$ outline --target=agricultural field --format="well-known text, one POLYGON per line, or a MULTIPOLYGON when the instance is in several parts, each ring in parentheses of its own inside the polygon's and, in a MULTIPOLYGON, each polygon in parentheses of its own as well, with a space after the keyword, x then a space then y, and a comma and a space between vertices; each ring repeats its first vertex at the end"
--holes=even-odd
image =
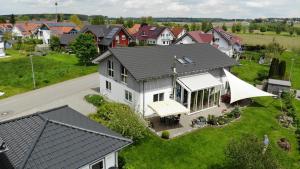
MULTIPOLYGON (((73 55, 64 54, 52 52, 45 56, 33 56, 34 71, 36 82, 36 88, 39 88, 53 84, 67 80, 81 76, 96 72, 98 66, 88 66, 86 67, 78 64, 77 58, 73 55)), ((0 97, 1 99, 21 93, 28 91, 33 90, 32 70, 31 69, 30 58, 24 53, 11 49, 6 51, 9 58, 0 59, 0 66, 1 70, 0 77, 0 91, 5 93, 5 95, 0 97)))

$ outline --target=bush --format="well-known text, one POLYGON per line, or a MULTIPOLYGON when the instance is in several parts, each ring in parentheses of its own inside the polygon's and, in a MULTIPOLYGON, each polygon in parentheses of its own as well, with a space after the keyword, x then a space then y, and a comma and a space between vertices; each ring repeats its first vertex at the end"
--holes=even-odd
POLYGON ((271 151, 271 147, 269 146, 263 154, 263 152, 264 146, 263 141, 259 140, 254 136, 250 135, 246 135, 241 138, 232 140, 228 145, 225 151, 225 160, 224 160, 226 168, 231 169, 276 169, 280 168, 276 159, 271 151))
POLYGON ((103 121, 106 126, 111 129, 123 135, 124 136, 134 140, 135 141, 139 141, 139 140, 144 138, 148 133, 147 126, 146 122, 139 116, 128 106, 124 104, 117 103, 111 102, 104 102, 104 104, 100 106, 96 114, 90 117, 95 120, 99 122, 103 121))
POLYGON ((219 116, 217 119, 217 123, 220 125, 223 125, 227 123, 228 122, 223 116, 219 116))
POLYGON ((93 104, 94 106, 98 107, 104 104, 105 102, 105 100, 102 96, 98 95, 87 95, 86 97, 85 95, 85 100, 89 103, 93 104))
POLYGON ((165 139, 169 139, 170 134, 169 131, 163 131, 161 135, 161 138, 165 139))
POLYGON ((213 125, 217 125, 218 124, 217 119, 214 115, 208 115, 207 124, 213 125))
POLYGON ((227 114, 227 117, 232 118, 239 118, 240 116, 240 111, 239 107, 235 107, 231 112, 227 114))

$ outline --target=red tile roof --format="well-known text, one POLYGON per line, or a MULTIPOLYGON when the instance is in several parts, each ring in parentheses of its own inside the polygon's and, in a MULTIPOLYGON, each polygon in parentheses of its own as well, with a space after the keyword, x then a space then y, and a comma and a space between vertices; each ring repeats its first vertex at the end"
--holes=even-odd
POLYGON ((175 37, 179 37, 178 36, 182 31, 184 31, 184 28, 177 27, 173 27, 171 30, 175 37))
POLYGON ((237 36, 225 31, 220 27, 215 27, 213 30, 217 32, 226 40, 232 44, 237 44, 241 45, 242 41, 240 37, 237 36))
POLYGON ((42 24, 38 23, 24 22, 26 23, 18 23, 14 25, 22 32, 22 35, 26 35, 24 36, 30 35, 39 28, 42 24))
POLYGON ((156 39, 160 36, 160 34, 167 28, 165 27, 159 27, 153 26, 145 25, 141 27, 140 27, 139 31, 137 33, 133 34, 134 37, 139 40, 156 39))
POLYGON ((193 39, 199 43, 211 43, 213 40, 213 36, 212 34, 208 34, 201 31, 190 31, 192 32, 188 32, 188 33, 193 39))
POLYGON ((128 33, 131 35, 132 35, 138 32, 141 26, 141 24, 134 24, 132 28, 127 29, 128 33))

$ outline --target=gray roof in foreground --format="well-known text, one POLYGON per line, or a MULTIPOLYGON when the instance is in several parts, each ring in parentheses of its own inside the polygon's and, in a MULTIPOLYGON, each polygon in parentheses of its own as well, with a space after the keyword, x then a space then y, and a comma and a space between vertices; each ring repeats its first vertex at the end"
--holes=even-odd
POLYGON ((268 83, 271 84, 275 85, 286 86, 291 87, 292 86, 290 81, 282 80, 272 79, 268 79, 268 83))
POLYGON ((0 167, 4 169, 35 169, 46 168, 50 169, 73 168, 78 168, 90 163, 103 157, 112 152, 119 150, 125 146, 130 144, 131 140, 127 139, 97 123, 90 120, 84 116, 67 106, 61 107, 12 120, 0 123, 0 136, 4 141, 9 149, 5 152, 0 154, 0 167))
POLYGON ((137 80, 141 80, 153 78, 158 78, 164 76, 169 76, 173 74, 172 69, 174 62, 174 55, 178 58, 186 57, 192 60, 194 62, 190 64, 182 64, 177 61, 175 62, 178 75, 193 74, 203 72, 214 69, 233 66, 238 63, 233 59, 228 57, 228 56, 209 44, 185 44, 165 46, 140 47, 114 48, 109 49, 112 53, 126 68, 134 77, 137 80))

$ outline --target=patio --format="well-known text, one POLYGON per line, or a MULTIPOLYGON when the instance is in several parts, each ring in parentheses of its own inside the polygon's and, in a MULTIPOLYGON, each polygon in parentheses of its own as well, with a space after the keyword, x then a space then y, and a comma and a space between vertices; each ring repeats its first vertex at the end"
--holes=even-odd
POLYGON ((179 124, 166 124, 162 123, 160 117, 158 116, 152 117, 147 119, 151 122, 152 127, 150 129, 154 132, 160 137, 162 132, 167 130, 170 134, 170 138, 173 138, 198 129, 200 128, 196 127, 192 127, 192 120, 196 119, 201 116, 206 117, 207 119, 208 115, 213 115, 217 117, 220 116, 224 115, 224 113, 229 112, 235 107, 232 107, 232 106, 222 103, 218 107, 214 107, 204 110, 198 112, 190 115, 185 114, 181 114, 179 124))

